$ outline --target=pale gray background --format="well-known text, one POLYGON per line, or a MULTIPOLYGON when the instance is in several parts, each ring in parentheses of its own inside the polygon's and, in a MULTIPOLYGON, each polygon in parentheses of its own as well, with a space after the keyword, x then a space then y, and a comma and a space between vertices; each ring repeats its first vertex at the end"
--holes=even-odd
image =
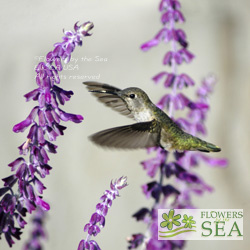
MULTIPOLYGON (((64 109, 69 112, 82 114, 85 119, 82 124, 67 124, 65 135, 57 140, 58 154, 51 157, 50 163, 54 168, 44 182, 47 188, 43 196, 51 205, 46 227, 49 238, 45 245, 46 249, 61 250, 76 249, 79 241, 87 235, 82 230, 93 212, 100 196, 109 185, 110 180, 124 175, 128 176, 129 187, 121 191, 121 197, 116 200, 108 214, 106 226, 96 239, 103 249, 126 249, 126 237, 134 233, 146 231, 145 224, 136 222, 130 216, 141 207, 151 205, 152 201, 147 201, 141 191, 140 186, 150 180, 138 162, 148 157, 144 150, 130 151, 107 151, 92 145, 87 137, 96 131, 113 126, 127 124, 131 121, 98 103, 86 90, 79 80, 70 80, 69 75, 100 75, 100 80, 121 87, 135 86, 143 88, 156 103, 166 90, 161 86, 154 86, 150 78, 165 68, 160 64, 164 53, 170 47, 162 45, 146 53, 140 51, 139 46, 144 42, 152 38, 161 27, 159 14, 157 10, 159 1, 147 0, 111 0, 39 1, 1 1, 0 16, 1 33, 0 60, 1 143, 0 174, 1 178, 10 175, 10 170, 6 165, 18 156, 17 148, 25 139, 27 131, 23 134, 13 134, 12 126, 24 119, 35 103, 25 103, 23 95, 36 87, 34 67, 38 62, 37 57, 42 56, 52 49, 53 43, 61 41, 62 29, 71 29, 76 21, 93 21, 95 25, 93 36, 84 39, 82 48, 77 48, 73 55, 74 58, 88 57, 93 59, 97 56, 107 58, 108 62, 76 62, 79 69, 62 71, 67 79, 62 81, 61 87, 73 90, 75 94, 64 109)), ((248 249, 249 241, 249 164, 250 160, 249 125, 249 101, 250 87, 249 82, 250 26, 250 2, 246 0, 237 1, 229 0, 188 0, 182 1, 182 10, 187 20, 183 27, 187 33, 190 49, 197 57, 191 65, 181 68, 198 82, 209 72, 216 72, 219 82, 211 99, 212 106, 207 123, 209 133, 208 140, 215 142, 224 149, 217 156, 229 158, 230 163, 227 169, 217 169, 201 166, 197 171, 209 184, 215 187, 215 192, 199 198, 194 198, 194 203, 201 208, 244 208, 244 241, 194 241, 188 243, 187 249, 248 249)), ((22 243, 18 242, 12 249, 20 249, 30 230, 29 224, 22 238, 22 243)), ((3 239, 0 244, 0 249, 8 249, 7 245, 3 239)))

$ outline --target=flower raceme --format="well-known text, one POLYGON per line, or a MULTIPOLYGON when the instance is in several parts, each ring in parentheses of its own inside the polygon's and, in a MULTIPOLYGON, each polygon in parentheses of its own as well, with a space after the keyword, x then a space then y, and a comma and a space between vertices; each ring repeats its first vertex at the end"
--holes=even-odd
POLYGON ((30 126, 26 141, 22 145, 18 147, 20 156, 8 165, 14 173, 14 174, 2 179, 4 183, 4 187, 0 189, 0 235, 3 233, 10 247, 14 243, 13 238, 20 239, 21 229, 23 229, 26 223, 24 219, 26 212, 31 213, 39 207, 46 211, 50 209, 49 204, 43 200, 41 195, 46 188, 39 178, 45 178, 50 172, 52 168, 49 164, 49 158, 48 153, 56 153, 57 146, 53 143, 59 135, 63 135, 66 128, 61 122, 71 121, 75 123, 80 123, 83 119, 82 115, 77 115, 65 112, 59 106, 64 105, 66 101, 69 101, 74 92, 67 91, 57 86, 60 82, 60 80, 58 72, 63 71, 62 62, 67 63, 70 61, 71 55, 76 46, 81 46, 83 37, 92 35, 88 32, 93 28, 93 23, 87 22, 80 25, 77 22, 74 27, 74 31, 65 31, 62 42, 54 44, 54 49, 47 54, 45 62, 40 62, 36 68, 36 83, 39 87, 24 95, 27 101, 33 100, 37 103, 25 120, 17 124, 13 128, 14 133, 23 132, 30 126))
MULTIPOLYGON (((202 161, 213 167, 225 167, 227 164, 227 160, 206 156, 199 152, 191 151, 169 153, 161 148, 148 149, 148 153, 155 152, 156 156, 141 162, 149 177, 154 178, 159 174, 158 180, 153 180, 141 187, 146 198, 154 198, 154 204, 152 208, 148 208, 144 207, 138 210, 133 216, 137 220, 143 220, 148 226, 148 231, 144 234, 133 234, 129 240, 129 249, 137 248, 144 244, 146 250, 181 249, 184 247, 184 241, 158 241, 157 209, 166 208, 171 208, 169 215, 165 215, 164 225, 171 229, 175 223, 179 225, 178 218, 173 217, 173 208, 194 208, 191 199, 191 194, 201 195, 206 191, 210 192, 213 190, 203 179, 193 172, 194 167, 198 166, 202 161), (171 177, 176 186, 173 186, 168 182, 171 177)), ((171 70, 158 72, 152 79, 155 84, 163 83, 163 86, 168 89, 168 93, 161 98, 157 105, 160 108, 167 111, 168 115, 185 131, 195 136, 200 134, 205 135, 207 131, 204 124, 210 107, 208 97, 212 92, 216 81, 213 76, 206 77, 196 92, 197 100, 192 100, 183 93, 185 87, 191 87, 195 85, 194 80, 185 73, 178 73, 178 66, 184 63, 191 63, 195 56, 188 49, 188 43, 186 33, 181 29, 176 27, 176 23, 183 23, 185 19, 181 11, 181 3, 177 0, 160 0, 159 10, 161 15, 162 29, 150 40, 141 46, 142 51, 148 51, 161 43, 169 43, 171 47, 170 51, 166 52, 163 57, 163 65, 171 67, 171 70), (175 118, 175 113, 180 110, 185 110, 187 115, 184 117, 175 118)), ((185 218, 187 228, 192 224, 192 218, 185 218)))
POLYGON ((108 212, 108 210, 112 205, 113 200, 117 197, 119 196, 119 191, 128 185, 127 182, 127 177, 120 177, 120 178, 110 183, 110 189, 105 191, 104 195, 99 199, 103 202, 97 204, 95 213, 93 213, 90 219, 89 223, 87 223, 84 227, 84 231, 88 233, 88 234, 85 240, 81 240, 78 247, 78 250, 83 250, 87 249, 94 250, 100 250, 100 248, 96 241, 92 240, 90 240, 91 236, 95 236, 100 233, 100 228, 104 227, 105 225, 105 218, 108 212))

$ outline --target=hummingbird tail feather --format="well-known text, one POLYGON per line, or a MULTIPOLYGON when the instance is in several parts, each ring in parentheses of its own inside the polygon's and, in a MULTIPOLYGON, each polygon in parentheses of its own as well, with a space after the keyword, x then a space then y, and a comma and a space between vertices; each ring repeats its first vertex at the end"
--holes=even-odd
POLYGON ((200 146, 196 149, 202 152, 220 152, 221 150, 222 149, 217 146, 211 143, 210 143, 203 141, 202 145, 198 145, 200 146))
POLYGON ((213 152, 220 152, 221 150, 219 147, 213 144, 203 140, 195 136, 186 133, 182 135, 182 138, 185 139, 180 142, 182 142, 181 147, 178 147, 178 149, 185 150, 195 151, 197 150, 203 152, 208 152, 206 153, 213 152))

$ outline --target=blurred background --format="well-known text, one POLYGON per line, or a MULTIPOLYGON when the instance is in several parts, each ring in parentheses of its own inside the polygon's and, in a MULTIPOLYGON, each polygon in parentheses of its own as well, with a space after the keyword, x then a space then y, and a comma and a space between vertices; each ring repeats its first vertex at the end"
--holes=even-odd
MULTIPOLYGON (((129 186, 121 191, 121 197, 115 200, 107 216, 106 226, 96 238, 102 249, 127 249, 126 237, 134 233, 145 232, 146 228, 145 224, 137 222, 130 216, 142 207, 152 205, 152 200, 146 200, 141 191, 141 185, 150 181, 139 162, 149 157, 144 150, 129 151, 113 150, 105 150, 94 145, 88 139, 88 135, 103 129, 133 122, 99 103, 90 95, 81 83, 89 77, 97 77, 99 81, 123 88, 133 86, 143 88, 155 103, 167 90, 161 85, 154 86, 151 78, 163 69, 162 63, 163 55, 170 48, 163 44, 147 52, 142 52, 139 48, 141 44, 151 39, 161 27, 158 5, 160 1, 144 0, 109 0, 41 1, 13 0, 1 4, 0 13, 1 40, 0 53, 0 105, 1 125, 0 134, 1 141, 0 148, 0 178, 10 176, 10 169, 6 166, 18 156, 17 146, 21 145, 26 138, 27 132, 16 134, 12 132, 13 125, 25 119, 35 102, 26 103, 23 95, 36 87, 34 68, 52 48, 53 44, 61 41, 62 29, 71 30, 76 21, 84 22, 89 20, 94 22, 93 36, 84 39, 82 47, 75 50, 71 64, 62 72, 61 88, 74 91, 74 95, 63 109, 68 112, 84 115, 84 121, 79 124, 66 123, 67 129, 64 136, 57 139, 58 153, 50 156, 51 173, 44 181, 47 188, 44 193, 44 199, 50 203, 51 209, 48 214, 46 226, 48 241, 44 243, 45 249, 61 250, 76 249, 80 240, 87 237, 82 228, 88 221, 105 189, 109 188, 110 180, 124 175, 128 177, 129 186), (74 80, 71 76, 81 76, 83 80, 74 80)), ((250 197, 249 193, 250 131, 249 101, 250 93, 249 74, 250 56, 250 2, 246 0, 235 1, 231 0, 188 0, 181 1, 182 10, 187 22, 179 26, 185 30, 190 45, 189 50, 196 55, 196 59, 189 65, 182 66, 180 71, 188 73, 198 85, 203 77, 212 72, 216 74, 218 82, 210 99, 211 105, 207 122, 208 135, 206 139, 219 145, 223 150, 215 156, 229 158, 228 168, 223 169, 210 168, 203 164, 196 170, 216 191, 193 199, 195 205, 201 208, 244 208, 244 241, 189 241, 186 249, 225 249, 230 250, 239 249, 244 250, 249 249, 249 225, 250 197)), ((12 249, 19 249, 27 238, 31 229, 28 223, 21 241, 15 244, 12 249)), ((0 249, 8 249, 7 243, 2 239, 0 249)), ((192 94, 195 88, 186 92, 192 94)))

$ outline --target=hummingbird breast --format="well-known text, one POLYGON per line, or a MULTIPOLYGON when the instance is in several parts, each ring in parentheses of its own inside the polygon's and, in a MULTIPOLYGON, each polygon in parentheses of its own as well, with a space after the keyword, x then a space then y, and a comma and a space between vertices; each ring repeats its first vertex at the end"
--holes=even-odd
POLYGON ((151 110, 145 109, 141 111, 135 111, 133 112, 134 118, 137 122, 143 122, 152 121, 154 119, 154 115, 152 114, 151 110))

